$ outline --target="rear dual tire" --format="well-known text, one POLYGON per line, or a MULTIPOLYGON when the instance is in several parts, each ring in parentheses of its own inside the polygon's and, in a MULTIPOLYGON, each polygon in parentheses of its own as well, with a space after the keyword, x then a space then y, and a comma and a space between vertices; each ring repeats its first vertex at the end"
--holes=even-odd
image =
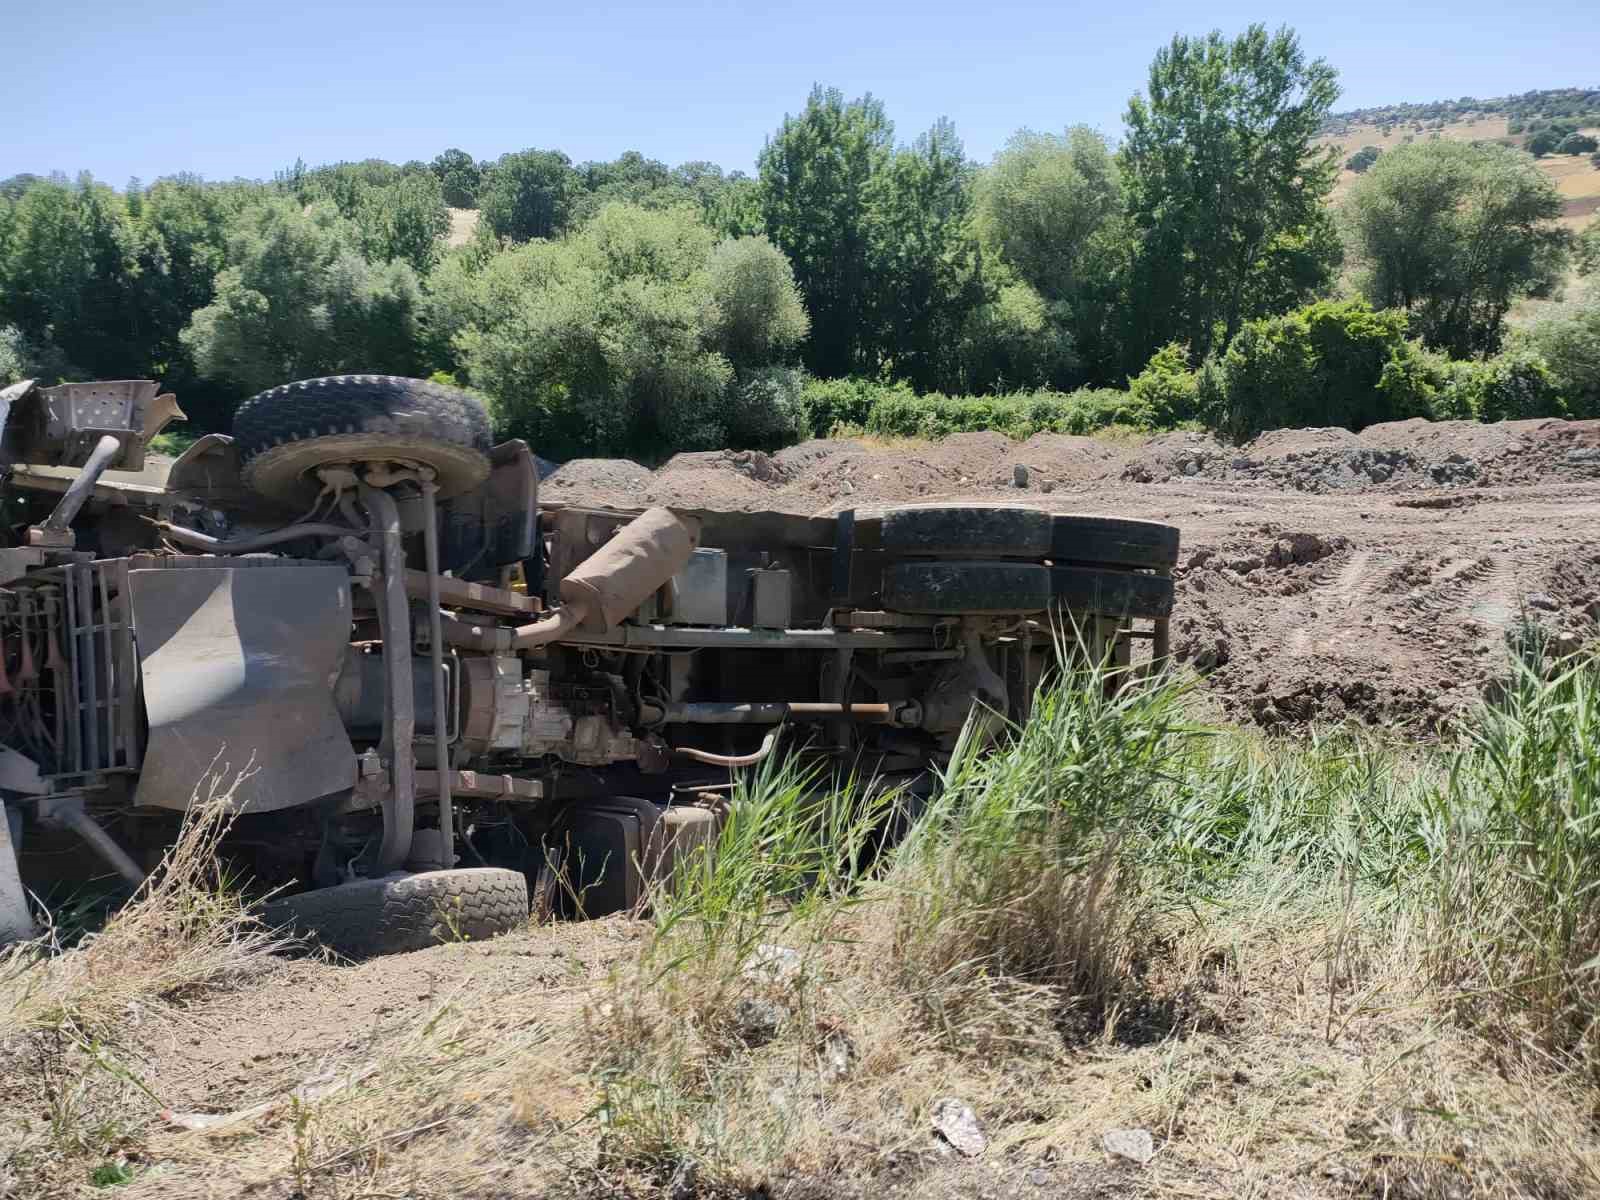
POLYGON ((1176 564, 1179 551, 1179 530, 1163 523, 1093 515, 1054 515, 1038 510, 1006 505, 918 505, 889 511, 882 519, 881 549, 893 555, 966 559, 1046 559, 1061 562, 1145 569, 1170 568, 1176 564))

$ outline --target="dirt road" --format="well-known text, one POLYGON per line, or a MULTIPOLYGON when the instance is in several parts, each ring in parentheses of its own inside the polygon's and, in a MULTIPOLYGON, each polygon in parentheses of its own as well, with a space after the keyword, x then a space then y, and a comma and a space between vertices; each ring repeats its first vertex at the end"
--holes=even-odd
POLYGON ((1476 698, 1504 670, 1506 635, 1526 615, 1568 641, 1592 634, 1600 617, 1600 423, 1535 420, 1492 424, 1414 420, 1374 426, 1357 435, 1341 429, 1276 430, 1238 448, 1197 433, 1174 433, 1128 442, 1045 434, 1020 444, 995 433, 957 435, 939 443, 877 446, 851 441, 813 441, 770 455, 745 451, 678 455, 654 472, 622 460, 579 460, 556 469, 543 484, 544 502, 775 509, 811 514, 935 499, 992 499, 1068 512, 1098 512, 1173 522, 1184 534, 1173 645, 1181 661, 1194 665, 1225 712, 1271 727, 1354 715, 1368 721, 1430 725, 1476 698))

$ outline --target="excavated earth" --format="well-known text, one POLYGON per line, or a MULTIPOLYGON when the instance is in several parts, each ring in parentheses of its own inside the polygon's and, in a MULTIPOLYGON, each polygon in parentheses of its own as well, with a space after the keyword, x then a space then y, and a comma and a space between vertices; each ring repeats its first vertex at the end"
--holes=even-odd
POLYGON ((815 440, 769 455, 751 450, 679 454, 654 471, 626 460, 578 460, 551 468, 540 492, 542 502, 631 506, 649 504, 826 515, 845 509, 944 499, 985 500, 1164 521, 1183 531, 1174 626, 1174 653, 1195 668, 1224 714, 1272 728, 1347 718, 1428 728, 1485 693, 1506 670, 1508 637, 1526 620, 1535 621, 1561 650, 1587 641, 1600 621, 1600 423, 1541 419, 1486 424, 1415 419, 1365 428, 1279 430, 1236 448, 1202 433, 1178 432, 1129 441, 1042 434, 1020 443, 996 433, 956 435, 938 443, 877 445, 848 440, 815 440))

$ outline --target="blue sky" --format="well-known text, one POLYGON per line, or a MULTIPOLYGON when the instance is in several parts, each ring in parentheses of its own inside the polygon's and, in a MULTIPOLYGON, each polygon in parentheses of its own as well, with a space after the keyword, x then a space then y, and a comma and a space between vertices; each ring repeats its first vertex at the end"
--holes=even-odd
POLYGON ((1594 84, 1600 76, 1594 28, 1571 2, 1360 0, 1272 7, 1222 0, 1206 5, 1159 0, 1093 4, 925 0, 782 3, 547 3, 302 0, 143 0, 0 0, 0 33, 8 79, 0 100, 0 173, 88 170, 113 184, 190 169, 211 178, 265 177, 301 156, 310 164, 347 158, 428 159, 451 145, 483 158, 531 146, 561 148, 579 162, 635 149, 672 163, 701 158, 750 171, 764 139, 817 81, 881 98, 905 141, 943 115, 952 118, 971 156, 985 161, 1015 128, 1089 123, 1115 138, 1128 95, 1142 85, 1150 57, 1174 32, 1237 31, 1253 19, 1294 25, 1306 49, 1339 67, 1345 92, 1339 107, 1594 84))

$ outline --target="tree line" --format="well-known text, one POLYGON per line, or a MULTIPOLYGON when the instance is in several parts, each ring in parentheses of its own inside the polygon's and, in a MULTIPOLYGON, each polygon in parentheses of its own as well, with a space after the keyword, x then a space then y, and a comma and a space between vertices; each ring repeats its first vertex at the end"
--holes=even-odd
POLYGON ((1271 417, 1238 418, 1251 356, 1270 343, 1312 376, 1284 395, 1326 394, 1336 343, 1358 347, 1370 391, 1385 371, 1407 404, 1492 412, 1483 365, 1514 350, 1540 382, 1523 407, 1581 408, 1593 307, 1578 306, 1559 333, 1507 348, 1506 318, 1520 297, 1553 293, 1571 261, 1574 240, 1555 224, 1561 200, 1525 153, 1501 146, 1426 141, 1375 158, 1337 210, 1328 203, 1339 163, 1315 142, 1339 94, 1335 69, 1306 55, 1293 31, 1252 26, 1238 36, 1175 37, 1155 54, 1144 89, 1130 99, 1120 146, 1085 126, 1018 131, 988 165, 973 163, 948 120, 904 142, 878 99, 820 87, 768 137, 753 177, 700 161, 671 167, 632 151, 611 162, 575 163, 557 149, 528 149, 485 163, 452 148, 430 162, 297 165, 267 181, 211 183, 183 175, 115 190, 94 180, 19 176, 0 184, 0 377, 157 377, 178 391, 197 429, 224 429, 244 396, 290 379, 343 371, 437 375, 485 393, 504 432, 528 436, 550 456, 783 443, 842 424, 939 430, 981 420, 1069 428, 1198 420, 1238 429, 1271 417), (465 244, 451 245, 452 209, 477 208, 477 224, 465 244))
POLYGON ((1562 118, 1569 119, 1600 115, 1600 88, 1537 89, 1518 94, 1488 98, 1465 95, 1456 99, 1421 103, 1404 103, 1341 111, 1329 114, 1324 131, 1343 131, 1354 125, 1410 125, 1418 123, 1444 123, 1490 115, 1504 115, 1513 126, 1510 132, 1515 133, 1528 124, 1562 118))

